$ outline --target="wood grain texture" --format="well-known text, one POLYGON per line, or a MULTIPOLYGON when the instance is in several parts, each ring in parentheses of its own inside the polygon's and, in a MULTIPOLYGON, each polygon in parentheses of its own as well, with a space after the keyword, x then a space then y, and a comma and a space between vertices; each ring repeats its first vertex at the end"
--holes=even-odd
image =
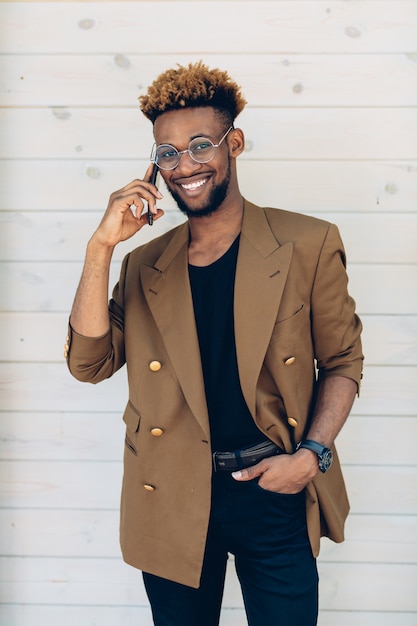
POLYGON ((155 2, 117 2, 118 10, 114 11, 114 2, 85 2, 49 3, 37 2, 25 4, 8 2, 0 4, 0 15, 6 27, 0 51, 23 53, 61 53, 75 50, 93 53, 105 53, 117 49, 129 52, 139 51, 143 54, 195 54, 199 52, 223 54, 248 52, 248 41, 252 53, 258 54, 267 51, 307 52, 312 53, 334 52, 354 54, 360 52, 415 52, 417 8, 413 0, 384 1, 364 0, 359 3, 347 3, 340 0, 291 0, 244 2, 245 10, 239 10, 239 4, 234 1, 199 1, 199 10, 190 12, 190 2, 166 0, 155 9, 155 2), (206 38, 202 50, 200 26, 203 15, 205 31, 216 35, 206 38), (53 22, 55 26, 45 38, 45 24, 53 22), (237 19, 240 28, 230 27, 237 19), (155 14, 159 17, 156 35, 155 14))
MULTIPOLYGON (((279 107, 344 106, 412 106, 417 104, 417 95, 414 88, 417 69, 416 61, 412 54, 302 54, 298 53, 282 54, 260 53, 256 56, 245 54, 220 55, 216 54, 181 54, 175 56, 175 62, 183 65, 201 60, 211 67, 225 68, 239 84, 251 107, 275 106, 279 107)), ((4 55, 0 57, 0 92, 4 106, 27 108, 49 106, 52 100, 55 107, 100 106, 123 107, 136 105, 138 97, 143 94, 156 77, 173 63, 173 55, 123 54, 78 54, 78 48, 69 54, 4 55)))

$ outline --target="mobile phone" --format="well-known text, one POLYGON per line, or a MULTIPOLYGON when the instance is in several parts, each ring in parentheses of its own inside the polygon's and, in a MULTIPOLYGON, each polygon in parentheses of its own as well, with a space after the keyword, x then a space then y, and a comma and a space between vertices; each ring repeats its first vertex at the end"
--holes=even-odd
MULTIPOLYGON (((158 173, 158 168, 156 164, 154 162, 151 175, 150 182, 151 184, 155 185, 158 173)), ((151 226, 153 225, 153 215, 151 212, 148 203, 148 209, 147 213, 148 225, 151 226)))

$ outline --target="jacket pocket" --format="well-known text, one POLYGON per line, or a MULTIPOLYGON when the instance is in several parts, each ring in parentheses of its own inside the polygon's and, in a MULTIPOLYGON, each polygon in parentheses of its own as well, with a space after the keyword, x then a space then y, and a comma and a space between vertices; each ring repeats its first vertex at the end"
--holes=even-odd
POLYGON ((123 420, 127 426, 127 430, 133 433, 138 433, 140 426, 141 416, 129 399, 123 415, 123 420))
POLYGON ((302 328, 308 320, 306 307, 302 304, 292 315, 283 319, 278 319, 275 325, 271 339, 271 343, 275 342, 282 338, 286 338, 287 339, 302 328))

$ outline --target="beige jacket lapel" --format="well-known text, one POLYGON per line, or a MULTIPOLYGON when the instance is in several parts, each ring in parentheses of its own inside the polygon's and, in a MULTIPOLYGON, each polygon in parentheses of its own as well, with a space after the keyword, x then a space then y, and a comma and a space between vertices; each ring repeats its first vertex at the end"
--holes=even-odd
POLYGON ((276 319, 292 256, 293 246, 292 241, 281 246, 272 232, 263 210, 245 201, 245 211, 242 227, 235 282, 235 332, 237 355, 241 384, 244 396, 252 415, 256 416, 256 386, 276 319))
POLYGON ((188 273, 188 245, 189 235, 188 222, 179 227, 179 228, 154 266, 141 266, 140 271, 143 288, 150 310, 159 329, 172 365, 187 402, 209 441, 209 424, 198 340, 188 273))

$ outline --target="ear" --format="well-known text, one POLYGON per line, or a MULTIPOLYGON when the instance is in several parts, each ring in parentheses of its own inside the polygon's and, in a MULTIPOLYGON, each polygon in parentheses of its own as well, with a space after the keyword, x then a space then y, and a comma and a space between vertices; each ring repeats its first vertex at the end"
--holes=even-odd
POLYGON ((245 140, 243 131, 239 128, 231 130, 229 137, 229 152, 231 157, 236 158, 244 151, 245 145, 245 140))

